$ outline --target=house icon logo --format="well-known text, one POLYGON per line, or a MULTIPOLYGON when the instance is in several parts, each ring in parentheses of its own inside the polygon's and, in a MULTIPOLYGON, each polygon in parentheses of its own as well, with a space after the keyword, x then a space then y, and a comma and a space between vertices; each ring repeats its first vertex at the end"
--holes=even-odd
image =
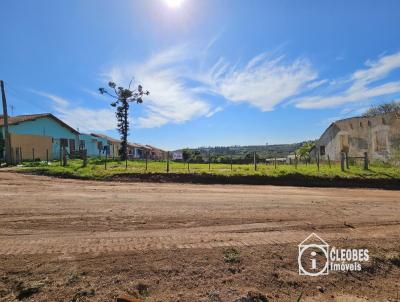
POLYGON ((302 275, 312 276, 327 275, 329 272, 329 245, 320 237, 316 234, 312 233, 303 241, 298 245, 299 251, 298 258, 299 274, 302 275))

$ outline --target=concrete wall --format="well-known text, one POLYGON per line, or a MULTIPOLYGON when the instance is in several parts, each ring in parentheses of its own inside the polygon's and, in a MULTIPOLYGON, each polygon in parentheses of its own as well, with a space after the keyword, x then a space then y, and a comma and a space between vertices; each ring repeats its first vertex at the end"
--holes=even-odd
POLYGON ((35 159, 46 160, 46 152, 48 152, 49 160, 53 160, 52 151, 52 137, 47 136, 43 136, 24 134, 19 134, 11 133, 10 137, 12 152, 12 157, 14 162, 17 158, 16 152, 17 148, 21 150, 22 160, 33 160, 33 151, 35 159))
POLYGON ((330 160, 340 160, 340 152, 348 152, 349 156, 363 156, 365 151, 371 159, 388 160, 400 149, 400 116, 396 112, 383 115, 367 118, 352 118, 338 121, 334 123, 326 130, 317 143, 317 151, 321 151, 321 146, 325 146, 325 155, 320 155, 321 159, 326 159, 329 154, 330 160))

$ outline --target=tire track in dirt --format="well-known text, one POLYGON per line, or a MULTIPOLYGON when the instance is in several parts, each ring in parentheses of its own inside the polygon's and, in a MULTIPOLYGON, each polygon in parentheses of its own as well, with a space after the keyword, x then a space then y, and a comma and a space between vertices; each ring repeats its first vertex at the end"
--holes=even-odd
MULTIPOLYGON (((114 234, 104 233, 93 236, 77 236, 73 234, 64 237, 32 238, 32 236, 19 236, 18 240, 12 239, 0 239, 0 255, 14 255, 59 254, 109 253, 154 250, 185 249, 205 249, 223 247, 233 247, 261 245, 269 245, 293 243, 298 244, 310 233, 305 231, 283 231, 261 232, 237 233, 209 233, 205 232, 193 233, 181 233, 161 230, 158 235, 148 236, 140 236, 138 232, 121 232, 114 234)), ((356 229, 346 230, 341 233, 335 232, 327 232, 319 233, 325 240, 360 239, 398 238, 400 230, 398 226, 389 226, 367 227, 363 227, 356 229)))

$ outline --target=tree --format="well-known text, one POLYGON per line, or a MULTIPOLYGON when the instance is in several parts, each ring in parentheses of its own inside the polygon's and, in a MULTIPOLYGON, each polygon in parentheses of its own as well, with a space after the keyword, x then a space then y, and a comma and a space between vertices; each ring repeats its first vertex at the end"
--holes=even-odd
POLYGON ((183 161, 187 162, 196 163, 200 163, 204 162, 201 152, 198 150, 194 150, 187 148, 183 150, 183 161))
POLYGON ((377 106, 373 106, 366 111, 363 115, 363 117, 372 117, 377 115, 400 111, 400 101, 391 101, 393 102, 389 102, 381 104, 377 106))
POLYGON ((128 143, 129 125, 128 117, 129 113, 129 102, 135 102, 139 104, 143 102, 141 97, 144 95, 149 95, 149 91, 143 91, 142 85, 138 85, 138 88, 134 90, 130 90, 130 84, 128 88, 117 87, 115 83, 110 81, 107 85, 114 90, 114 94, 110 93, 104 88, 99 88, 99 92, 102 94, 106 94, 117 100, 111 103, 111 107, 116 107, 117 126, 120 134, 122 143, 121 144, 120 155, 122 160, 126 160, 128 156, 127 147, 128 143))
POLYGON ((305 142, 300 148, 296 150, 296 154, 301 158, 299 159, 308 160, 310 159, 310 152, 313 147, 314 147, 314 143, 312 142, 305 142))

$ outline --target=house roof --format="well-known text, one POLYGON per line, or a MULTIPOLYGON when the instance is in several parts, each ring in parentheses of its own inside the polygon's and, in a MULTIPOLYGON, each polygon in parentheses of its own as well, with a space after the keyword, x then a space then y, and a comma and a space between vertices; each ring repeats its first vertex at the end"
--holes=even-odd
POLYGON ((121 143, 121 141, 106 135, 102 134, 91 133, 92 136, 98 137, 106 139, 111 142, 117 143, 121 143))
MULTIPOLYGON (((52 119, 58 123, 62 126, 68 129, 72 132, 76 134, 79 134, 79 132, 58 118, 52 114, 50 113, 41 113, 43 114, 22 115, 11 117, 8 118, 8 124, 11 125, 16 125, 25 122, 29 121, 33 121, 42 118, 48 118, 52 119)), ((2 115, 0 118, 0 126, 4 126, 4 118, 2 115)))
POLYGON ((147 146, 146 146, 136 143, 128 143, 128 146, 136 148, 149 149, 151 148, 147 146))
POLYGON ((159 148, 155 147, 151 145, 149 145, 147 144, 146 146, 151 149, 154 150, 162 152, 166 152, 165 151, 159 148))
POLYGON ((395 115, 395 116, 400 118, 400 111, 394 111, 396 112, 391 112, 379 114, 372 116, 356 116, 342 119, 332 122, 325 130, 322 134, 319 139, 321 139, 330 128, 336 125, 337 127, 339 123, 340 123, 351 120, 360 121, 369 120, 374 118, 386 116, 391 115, 395 115))

